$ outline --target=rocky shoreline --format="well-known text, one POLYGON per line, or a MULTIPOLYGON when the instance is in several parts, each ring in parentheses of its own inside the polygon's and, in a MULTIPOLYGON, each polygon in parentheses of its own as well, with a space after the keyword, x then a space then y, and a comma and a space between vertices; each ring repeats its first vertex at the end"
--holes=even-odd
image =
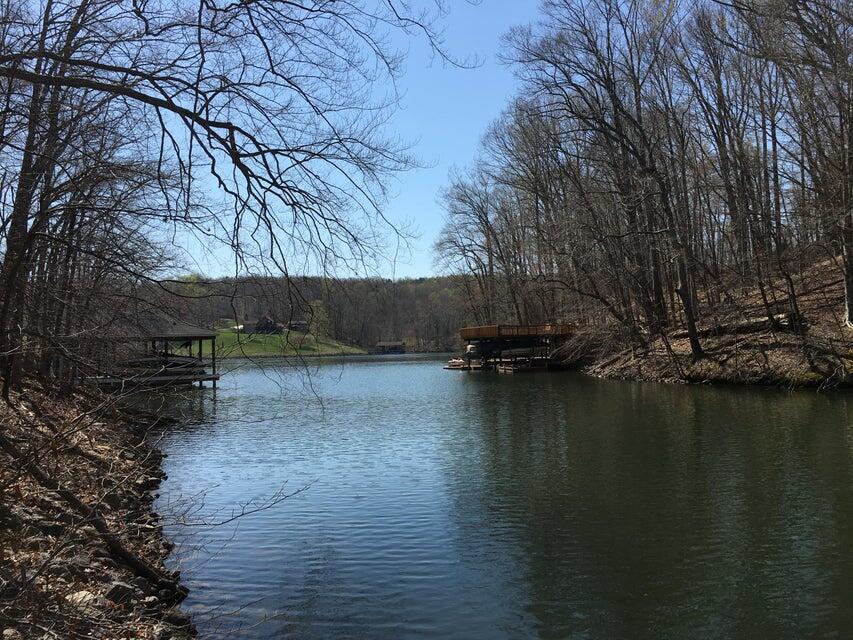
POLYGON ((164 536, 160 516, 153 510, 154 494, 164 476, 161 466, 162 454, 148 443, 146 437, 153 421, 122 413, 101 398, 78 395, 60 400, 32 387, 0 404, 0 629, 2 640, 33 638, 85 638, 181 640, 196 635, 190 618, 176 607, 187 593, 179 584, 179 573, 166 570, 164 563, 173 546, 164 536))

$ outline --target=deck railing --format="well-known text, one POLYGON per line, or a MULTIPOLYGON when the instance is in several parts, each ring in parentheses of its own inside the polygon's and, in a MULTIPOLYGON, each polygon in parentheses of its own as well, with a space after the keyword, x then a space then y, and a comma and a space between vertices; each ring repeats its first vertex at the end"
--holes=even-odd
POLYGON ((573 335, 576 331, 575 325, 568 323, 552 323, 548 324, 528 325, 493 325, 470 327, 460 329, 460 335, 463 340, 469 340, 523 337, 567 337, 573 335))

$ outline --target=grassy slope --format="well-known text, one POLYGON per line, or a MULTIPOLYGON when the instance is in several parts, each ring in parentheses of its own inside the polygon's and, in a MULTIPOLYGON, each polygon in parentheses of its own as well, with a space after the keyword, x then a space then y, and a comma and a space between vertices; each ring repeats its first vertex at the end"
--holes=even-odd
MULTIPOLYGON (((607 377, 706 383, 765 384, 785 386, 833 386, 850 384, 853 380, 853 330, 846 328, 843 322, 844 292, 837 267, 829 260, 814 265, 795 281, 800 310, 809 322, 809 329, 804 335, 782 332, 762 331, 745 335, 721 335, 703 338, 701 342, 708 357, 696 363, 692 362, 687 338, 670 340, 675 360, 668 352, 662 340, 652 341, 647 352, 626 350, 599 354, 587 369, 591 374, 607 377)), ((752 291, 741 291, 738 302, 746 317, 761 317, 763 312, 759 295, 752 291)), ((787 298, 781 284, 774 287, 778 299, 787 298)), ((711 320, 707 319, 701 324, 710 326, 711 320)))
MULTIPOLYGON (((240 357, 310 356, 350 355, 366 353, 362 349, 326 338, 316 338, 312 335, 292 331, 281 335, 235 333, 231 331, 221 331, 217 340, 217 358, 240 357)), ((209 343, 204 341, 204 356, 209 357, 209 343)))

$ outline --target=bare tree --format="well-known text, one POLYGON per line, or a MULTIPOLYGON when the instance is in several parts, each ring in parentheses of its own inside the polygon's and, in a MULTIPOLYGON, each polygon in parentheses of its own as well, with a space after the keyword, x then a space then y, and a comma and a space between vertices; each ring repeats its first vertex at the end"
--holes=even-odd
MULTIPOLYGON (((512 295, 534 298, 545 318, 576 318, 584 313, 620 325, 631 343, 642 348, 652 339, 683 330, 694 361, 704 358, 703 328, 761 313, 771 329, 804 329, 798 280, 818 259, 840 256, 850 314, 853 223, 850 208, 851 126, 851 15, 843 2, 640 2, 636 0, 546 0, 538 25, 514 29, 507 37, 506 61, 517 70, 522 94, 485 136, 480 161, 496 184, 477 206, 495 212, 512 202, 512 224, 492 226, 490 246, 478 246, 479 263, 517 264, 518 283, 504 285, 498 296, 507 302, 498 319, 518 318, 512 295), (538 286, 551 281, 551 291, 538 286), (750 300, 757 295, 760 311, 750 300)), ((453 264, 466 228, 474 224, 473 208, 457 197, 448 199, 448 225, 438 248, 446 265, 453 264), (459 209, 468 210, 467 224, 459 209)))
MULTIPOLYGON (((330 1, 304 3, 267 0, 250 3, 125 3, 114 0, 83 0, 77 3, 6 3, 0 16, 0 74, 6 106, 0 126, 0 149, 5 165, 2 219, 3 262, 0 271, 0 347, 6 391, 17 383, 32 337, 26 304, 35 271, 52 280, 60 276, 40 271, 34 259, 44 243, 71 246, 60 212, 80 209, 69 198, 85 197, 80 168, 102 175, 120 164, 145 166, 146 192, 126 223, 151 240, 190 234, 209 244, 222 244, 233 252, 235 273, 276 273, 290 276, 292 264, 321 271, 351 268, 371 261, 382 235, 397 232, 380 213, 386 175, 414 165, 404 145, 384 135, 383 128, 396 97, 393 85, 400 72, 401 57, 388 42, 393 31, 423 38, 447 61, 435 23, 447 10, 439 0, 417 3, 382 0, 341 3, 330 1), (98 139, 117 157, 106 161, 98 139)), ((83 217, 116 219, 112 208, 99 205, 83 217)), ((167 270, 158 265, 137 277, 162 278, 167 270)), ((121 259, 111 265, 122 272, 121 259)))

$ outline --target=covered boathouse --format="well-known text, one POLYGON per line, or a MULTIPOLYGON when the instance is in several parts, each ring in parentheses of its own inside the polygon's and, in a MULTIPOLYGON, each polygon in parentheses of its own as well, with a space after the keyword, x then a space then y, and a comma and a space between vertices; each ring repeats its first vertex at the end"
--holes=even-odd
POLYGON ((216 350, 217 331, 165 317, 148 318, 144 321, 138 320, 125 324, 119 334, 110 338, 114 345, 112 361, 103 374, 90 380, 99 386, 112 389, 131 389, 135 387, 173 386, 198 384, 202 388, 205 382, 211 382, 214 388, 220 376, 217 371, 216 350))
POLYGON ((466 352, 462 362, 448 368, 479 369, 495 369, 506 372, 529 371, 549 368, 554 365, 552 355, 555 349, 576 333, 576 326, 569 323, 550 323, 533 325, 492 325, 468 327, 460 329, 460 337, 466 344, 466 352))
POLYGON ((377 342, 373 351, 376 354, 406 354, 406 345, 405 341, 399 340, 389 340, 377 342))

